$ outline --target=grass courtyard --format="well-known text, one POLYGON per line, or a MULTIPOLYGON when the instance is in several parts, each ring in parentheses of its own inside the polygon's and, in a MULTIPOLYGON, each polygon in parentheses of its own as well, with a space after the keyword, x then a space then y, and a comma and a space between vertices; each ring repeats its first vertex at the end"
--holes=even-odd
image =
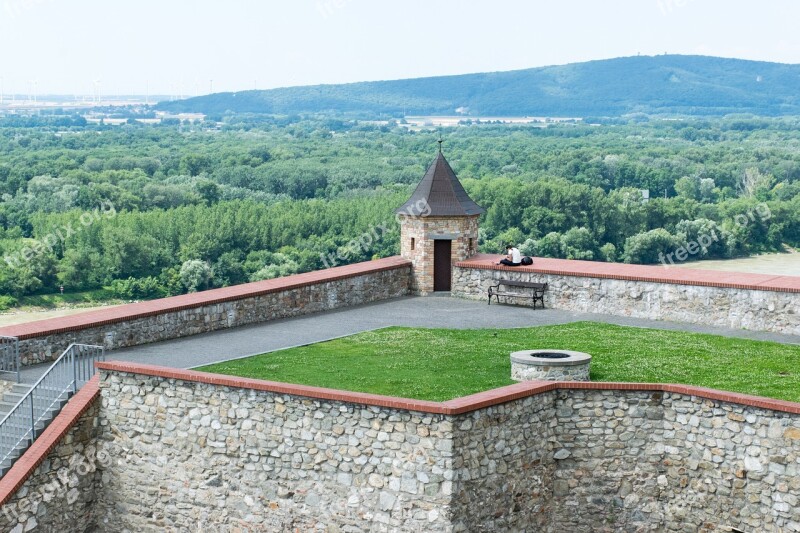
POLYGON ((197 370, 237 376, 434 401, 442 401, 511 384, 509 353, 516 350, 549 348, 583 351, 592 355, 591 381, 680 383, 800 402, 800 346, 675 331, 627 327, 591 322, 579 322, 570 324, 514 329, 455 330, 392 327, 310 345, 202 367, 197 370))

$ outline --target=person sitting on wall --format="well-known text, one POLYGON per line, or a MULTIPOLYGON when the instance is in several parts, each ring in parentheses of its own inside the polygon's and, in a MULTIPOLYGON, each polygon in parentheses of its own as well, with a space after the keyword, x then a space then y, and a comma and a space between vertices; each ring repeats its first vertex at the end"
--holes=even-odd
POLYGON ((506 245, 506 258, 502 259, 498 264, 509 266, 520 266, 521 262, 521 253, 517 248, 510 244, 506 245))

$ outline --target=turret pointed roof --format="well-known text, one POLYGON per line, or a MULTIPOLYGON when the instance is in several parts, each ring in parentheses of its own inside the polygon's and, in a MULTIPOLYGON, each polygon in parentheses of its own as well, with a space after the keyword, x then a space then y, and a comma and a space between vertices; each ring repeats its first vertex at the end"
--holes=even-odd
POLYGON ((439 153, 408 201, 395 211, 399 214, 406 214, 414 216, 461 216, 480 215, 486 211, 470 198, 442 153, 440 148, 439 153), (424 207, 426 202, 428 207, 424 207))

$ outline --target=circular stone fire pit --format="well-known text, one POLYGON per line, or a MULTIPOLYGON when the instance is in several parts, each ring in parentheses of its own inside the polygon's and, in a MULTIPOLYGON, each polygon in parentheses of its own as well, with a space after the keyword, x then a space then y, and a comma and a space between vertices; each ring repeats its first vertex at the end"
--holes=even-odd
POLYGON ((511 353, 511 378, 518 381, 546 380, 553 381, 589 381, 589 372, 591 356, 585 353, 565 350, 524 350, 511 353))

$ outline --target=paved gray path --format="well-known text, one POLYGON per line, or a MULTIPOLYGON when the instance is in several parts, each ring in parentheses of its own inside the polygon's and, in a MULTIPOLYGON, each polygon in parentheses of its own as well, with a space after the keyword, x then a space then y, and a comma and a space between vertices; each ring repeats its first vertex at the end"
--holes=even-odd
MULTIPOLYGON (((500 305, 487 306, 485 301, 476 301, 437 296, 429 297, 407 297, 299 317, 274 321, 107 352, 107 360, 119 360, 182 368, 190 368, 202 365, 330 339, 388 326, 432 327, 465 329, 480 328, 510 328, 567 323, 586 320, 640 327, 708 333, 742 338, 800 344, 800 336, 794 336, 717 327, 548 309, 533 309, 524 307, 500 305)), ((49 365, 37 365, 22 370, 22 382, 33 383, 49 365)))

